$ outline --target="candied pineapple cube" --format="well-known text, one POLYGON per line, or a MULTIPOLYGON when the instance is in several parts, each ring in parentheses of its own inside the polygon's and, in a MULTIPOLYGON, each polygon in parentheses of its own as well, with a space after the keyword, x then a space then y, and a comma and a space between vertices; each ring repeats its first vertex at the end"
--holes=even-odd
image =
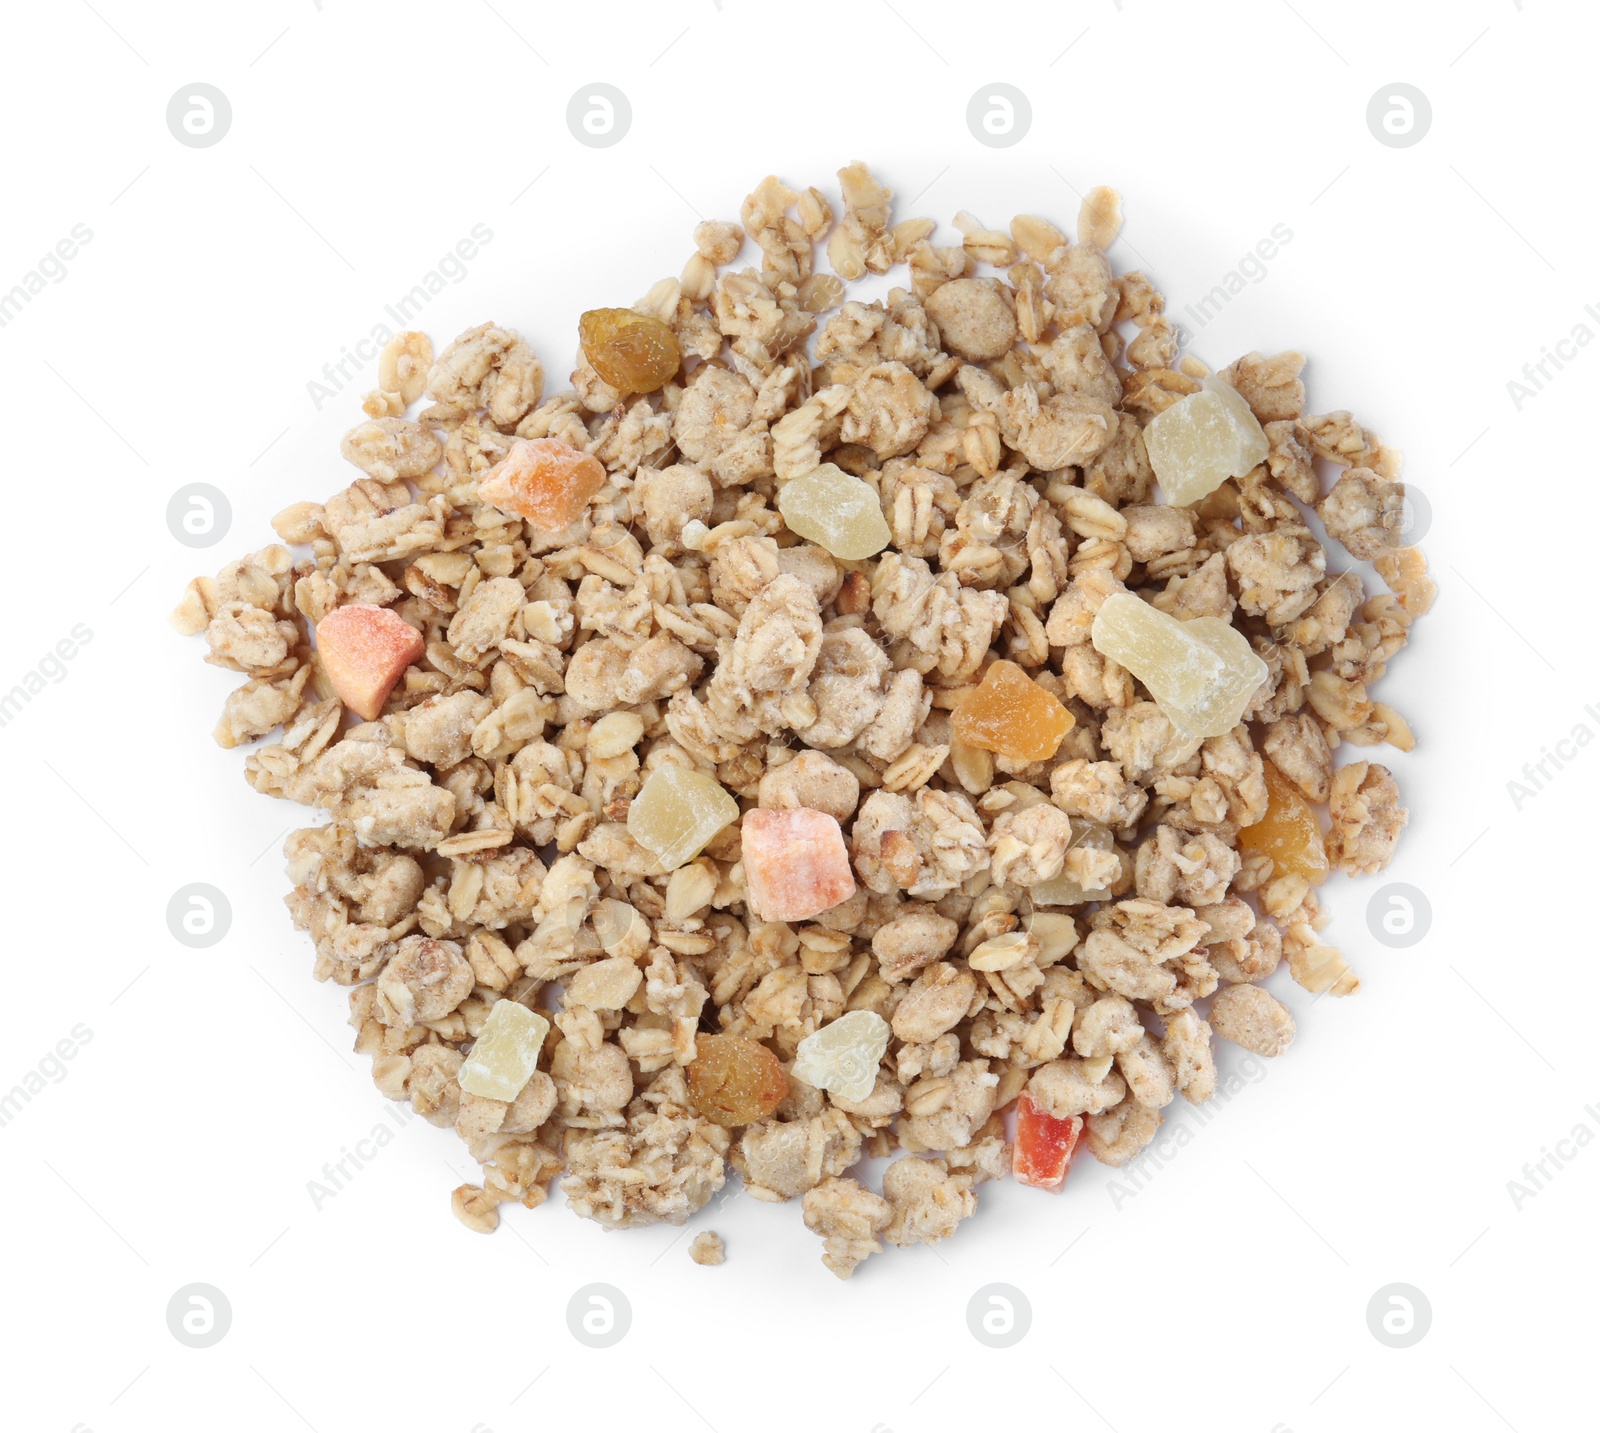
POLYGON ((1018 760, 1039 761, 1053 757, 1065 735, 1076 724, 1073 716, 1057 698, 1040 686, 1017 664, 1002 659, 990 665, 981 683, 965 697, 952 714, 951 725, 956 736, 966 744, 1018 760))
POLYGON ((745 812, 742 825, 741 848, 749 908, 762 921, 796 921, 809 919, 849 898, 856 891, 848 852, 838 820, 830 814, 808 808, 756 809, 745 812))
POLYGON ((597 458, 553 437, 517 441, 503 460, 480 482, 477 497, 500 511, 523 518, 543 532, 560 532, 583 515, 590 499, 606 484, 606 471, 597 458))
POLYGON ((843 1100, 862 1101, 872 1093, 881 1061, 889 1040, 890 1026, 882 1016, 870 1010, 856 1010, 841 1016, 800 1041, 792 1068, 794 1077, 816 1088, 826 1090, 843 1100))
POLYGON ((1239 831, 1238 844, 1242 850, 1264 853, 1271 857, 1278 871, 1299 876, 1314 885, 1321 885, 1329 872, 1329 862, 1323 834, 1312 804, 1278 769, 1270 760, 1265 760, 1264 770, 1268 792, 1268 808, 1262 820, 1239 831))
POLYGON ((1231 386, 1215 378, 1207 378, 1201 392, 1184 397, 1154 417, 1144 430, 1145 447, 1154 473, 1169 503, 1188 506, 1211 493, 1229 478, 1241 477, 1267 458, 1267 438, 1246 401, 1231 386))
POLYGON ((740 816, 737 802, 713 777, 669 762, 653 770, 631 803, 626 824, 631 837, 659 858, 665 870, 672 871, 694 859, 716 834, 740 816))
POLYGON ((1247 639, 1224 618, 1202 617, 1181 621, 1159 610, 1132 593, 1116 593, 1103 602, 1090 631, 1094 649, 1129 670, 1143 684, 1177 730, 1186 737, 1222 736, 1238 724, 1252 697, 1269 674, 1265 663, 1251 648, 1247 639))
POLYGON ((533 1074, 550 1024, 546 1018, 514 1000, 502 998, 494 1004, 459 1073, 458 1082, 463 1091, 486 1098, 507 1101, 515 1100, 533 1074))
POLYGON ((849 560, 861 560, 880 552, 890 541, 891 531, 883 515, 878 494, 869 484, 826 462, 803 476, 789 481, 778 492, 777 503, 787 525, 796 534, 823 547, 834 557, 849 560))

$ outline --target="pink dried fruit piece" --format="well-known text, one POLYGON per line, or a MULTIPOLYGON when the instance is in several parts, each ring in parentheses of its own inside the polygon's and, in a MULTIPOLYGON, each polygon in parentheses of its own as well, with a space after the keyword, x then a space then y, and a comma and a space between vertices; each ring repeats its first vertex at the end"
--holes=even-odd
POLYGON ((520 440, 479 485, 478 498, 501 511, 527 520, 543 532, 560 532, 581 517, 591 498, 606 484, 606 470, 596 458, 554 438, 520 440))
POLYGON ((759 919, 769 921, 796 921, 810 919, 848 899, 856 891, 848 851, 837 819, 826 813, 804 807, 778 810, 752 809, 744 814, 741 831, 741 845, 749 907, 759 919))
POLYGON ((369 604, 351 604, 336 608, 316 625, 318 649, 324 669, 344 705, 370 722, 378 717, 392 689, 408 666, 422 657, 425 645, 420 633, 390 609, 369 604))

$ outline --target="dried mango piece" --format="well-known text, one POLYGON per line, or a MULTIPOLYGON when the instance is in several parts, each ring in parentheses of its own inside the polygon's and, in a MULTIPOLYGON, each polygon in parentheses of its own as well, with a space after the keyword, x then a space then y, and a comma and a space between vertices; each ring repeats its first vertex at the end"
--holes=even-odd
POLYGON ((1237 843, 1242 850, 1263 853, 1271 857, 1279 872, 1300 876, 1314 885, 1321 885, 1329 872, 1329 862, 1322 831, 1312 804, 1277 768, 1269 759, 1263 764, 1269 799, 1266 813, 1262 820, 1240 830, 1237 843))
POLYGON ((494 1004, 469 1054, 460 1069, 458 1079, 461 1089, 474 1095, 508 1102, 516 1099, 534 1072, 550 1023, 546 1018, 514 1000, 502 999, 494 1004))
POLYGON ((1222 736, 1238 724, 1253 695, 1269 674, 1265 663, 1251 648, 1248 640, 1225 619, 1205 616, 1180 622, 1131 593, 1116 593, 1103 602, 1091 629, 1092 644, 1098 652, 1123 666, 1140 680, 1177 730, 1186 737, 1222 736))
POLYGON ((519 440, 479 485, 478 498, 501 511, 526 519, 543 532, 559 532, 581 517, 591 498, 607 483, 606 470, 596 458, 554 438, 519 440))
POLYGON ((816 1088, 824 1089, 844 1100, 862 1101, 872 1094, 880 1062, 887 1047, 891 1027, 883 1017, 870 1010, 857 1010, 845 1014, 800 1041, 792 1068, 795 1077, 816 1088))
POLYGON ((665 764, 653 770, 630 805, 626 826, 632 838, 656 855, 669 872, 691 861, 717 833, 740 816, 737 802, 714 778, 675 764, 665 764))
POLYGON ((1019 1183, 1036 1188, 1055 1190, 1062 1185, 1075 1147, 1085 1122, 1081 1116, 1059 1118, 1049 1115, 1025 1089, 1017 1102, 1016 1130, 1013 1152, 1013 1175, 1019 1183))
POLYGON ((796 921, 809 919, 849 898, 856 891, 849 855, 838 820, 830 814, 808 808, 756 809, 745 812, 742 823, 741 846, 748 903, 753 914, 762 921, 796 921))
POLYGON ((696 1037, 696 1055, 686 1068, 691 1103, 703 1117, 722 1127, 737 1127, 769 1116, 789 1092, 789 1082, 776 1054, 756 1040, 736 1035, 701 1034, 696 1037))
POLYGON ((682 361, 681 347, 675 333, 661 319, 626 308, 603 308, 584 312, 579 320, 580 342, 585 356, 603 381, 624 393, 648 393, 657 390, 677 373, 682 361))
POLYGON ((1076 724, 1073 716, 1057 698, 1033 681, 1021 667, 1005 659, 990 664, 981 683, 952 712, 951 727, 962 742, 1015 759, 1033 761, 1046 760, 1054 755, 1066 733, 1076 724))
POLYGON ((1207 378, 1201 392, 1185 396, 1154 417, 1144 430, 1146 451, 1164 495, 1171 504, 1186 505, 1199 501, 1230 478, 1241 477, 1267 458, 1268 439, 1246 401, 1231 386, 1215 378, 1207 378))
POLYGON ((408 666, 422 657, 426 646, 419 631, 390 609, 368 604, 350 604, 333 609, 316 627, 318 650, 325 672, 343 703, 369 722, 376 719, 395 684, 408 666))
POLYGON ((892 533, 883 516, 878 494, 869 484, 826 462, 803 476, 785 483, 778 493, 778 506, 790 530, 822 547, 835 557, 847 560, 862 560, 879 552, 889 543, 892 533))

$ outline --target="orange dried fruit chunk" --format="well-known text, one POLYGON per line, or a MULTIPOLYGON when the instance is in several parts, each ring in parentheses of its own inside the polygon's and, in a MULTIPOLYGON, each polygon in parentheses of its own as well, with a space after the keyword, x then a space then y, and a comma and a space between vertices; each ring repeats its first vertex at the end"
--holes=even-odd
POLYGON ((604 467, 595 457, 553 437, 518 441, 479 485, 478 498, 501 511, 526 519, 543 532, 560 532, 581 516, 591 498, 605 485, 607 477, 604 467))
POLYGON ((1064 736, 1076 724, 1073 716, 1057 698, 1036 683, 1016 664, 1002 659, 991 664, 979 686, 969 693, 952 714, 951 724, 956 736, 968 745, 981 748, 1015 759, 1032 761, 1047 760, 1055 754, 1064 736))
POLYGON ((674 332, 660 319, 625 308, 603 308, 584 312, 579 320, 580 342, 585 356, 603 382, 626 393, 648 393, 658 389, 676 374, 682 362, 681 348, 674 332))
POLYGON ((367 604, 346 604, 327 614, 316 626, 318 650, 324 670, 344 705, 368 721, 377 719, 392 689, 408 666, 422 657, 425 648, 421 633, 388 608, 367 604))
POLYGON ((758 1041, 738 1035, 699 1034, 696 1038, 696 1055, 686 1068, 691 1103, 703 1117, 722 1127, 741 1126, 769 1116, 789 1091, 789 1083, 777 1055, 758 1041))
POLYGON ((749 910, 761 921, 807 921, 849 898, 856 891, 849 855, 838 820, 830 814, 807 808, 772 809, 758 808, 745 812, 741 827, 741 850, 749 910))
POLYGON ((1017 1105, 1016 1136, 1013 1148, 1013 1175, 1019 1183, 1036 1188, 1057 1189, 1063 1183, 1072 1154, 1084 1124, 1081 1116, 1060 1118, 1049 1115, 1025 1090, 1019 1097, 1017 1105))
POLYGON ((1328 874, 1329 864, 1323 835, 1314 808, 1307 798, 1282 775, 1269 759, 1263 764, 1269 796, 1267 813, 1259 823, 1240 829, 1238 844, 1245 851, 1260 852, 1270 856, 1279 872, 1301 876, 1314 885, 1320 885, 1328 874))

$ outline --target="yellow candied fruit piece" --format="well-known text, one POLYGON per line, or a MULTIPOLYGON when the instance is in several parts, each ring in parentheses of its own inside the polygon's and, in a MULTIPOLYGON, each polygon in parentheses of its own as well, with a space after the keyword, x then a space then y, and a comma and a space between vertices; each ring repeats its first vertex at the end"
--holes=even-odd
POLYGON ((1075 718, 1056 697, 1039 685, 1017 664, 1000 659, 989 666, 981 683, 957 707, 950 718, 953 732, 964 743, 1018 760, 1039 761, 1053 757, 1066 733, 1075 725, 1075 718))
POLYGON ((458 1082, 462 1090, 481 1097, 507 1101, 515 1100, 536 1070, 538 1058, 550 1026, 546 1018, 511 999, 501 999, 494 1004, 459 1073, 458 1082))
POLYGON ((657 856, 667 871, 674 870, 695 858, 714 836, 741 815, 736 801, 714 778, 675 764, 666 764, 653 770, 628 808, 627 828, 633 839, 657 856))
POLYGON ((1241 477, 1267 458, 1268 445, 1265 434, 1245 400, 1231 386, 1214 378, 1207 378, 1201 392, 1184 397, 1154 417, 1144 430, 1145 447, 1155 474, 1169 503, 1185 506, 1201 500, 1230 478, 1241 477))
POLYGON ((677 335, 661 319, 626 308, 604 308, 587 311, 579 317, 580 343, 586 358, 604 383, 625 393, 648 393, 659 389, 678 372, 683 357, 677 335))
POLYGON ((1329 863, 1323 834, 1312 803, 1268 760, 1263 762, 1269 798, 1267 812, 1261 821, 1240 830, 1237 843, 1242 850, 1263 853, 1271 857, 1278 872, 1300 876, 1314 885, 1320 885, 1329 873, 1329 863))
POLYGON ((834 557, 847 560, 861 560, 880 552, 890 541, 891 531, 883 516, 878 494, 869 484, 828 462, 785 484, 777 494, 778 507, 790 529, 798 535, 823 547, 834 557))
POLYGON ((825 1089, 843 1100, 864 1101, 874 1090, 880 1062, 885 1052, 891 1031, 888 1023, 880 1014, 867 1010, 857 1010, 845 1014, 799 1041, 792 1069, 794 1077, 818 1089, 825 1089))
POLYGON ((1256 690, 1269 675, 1265 662, 1252 650, 1247 639, 1224 618, 1202 617, 1181 621, 1159 610, 1132 593, 1117 593, 1106 599, 1094 619, 1090 637, 1095 650, 1130 671, 1146 688, 1176 729, 1186 738, 1222 736, 1236 727, 1256 690))

